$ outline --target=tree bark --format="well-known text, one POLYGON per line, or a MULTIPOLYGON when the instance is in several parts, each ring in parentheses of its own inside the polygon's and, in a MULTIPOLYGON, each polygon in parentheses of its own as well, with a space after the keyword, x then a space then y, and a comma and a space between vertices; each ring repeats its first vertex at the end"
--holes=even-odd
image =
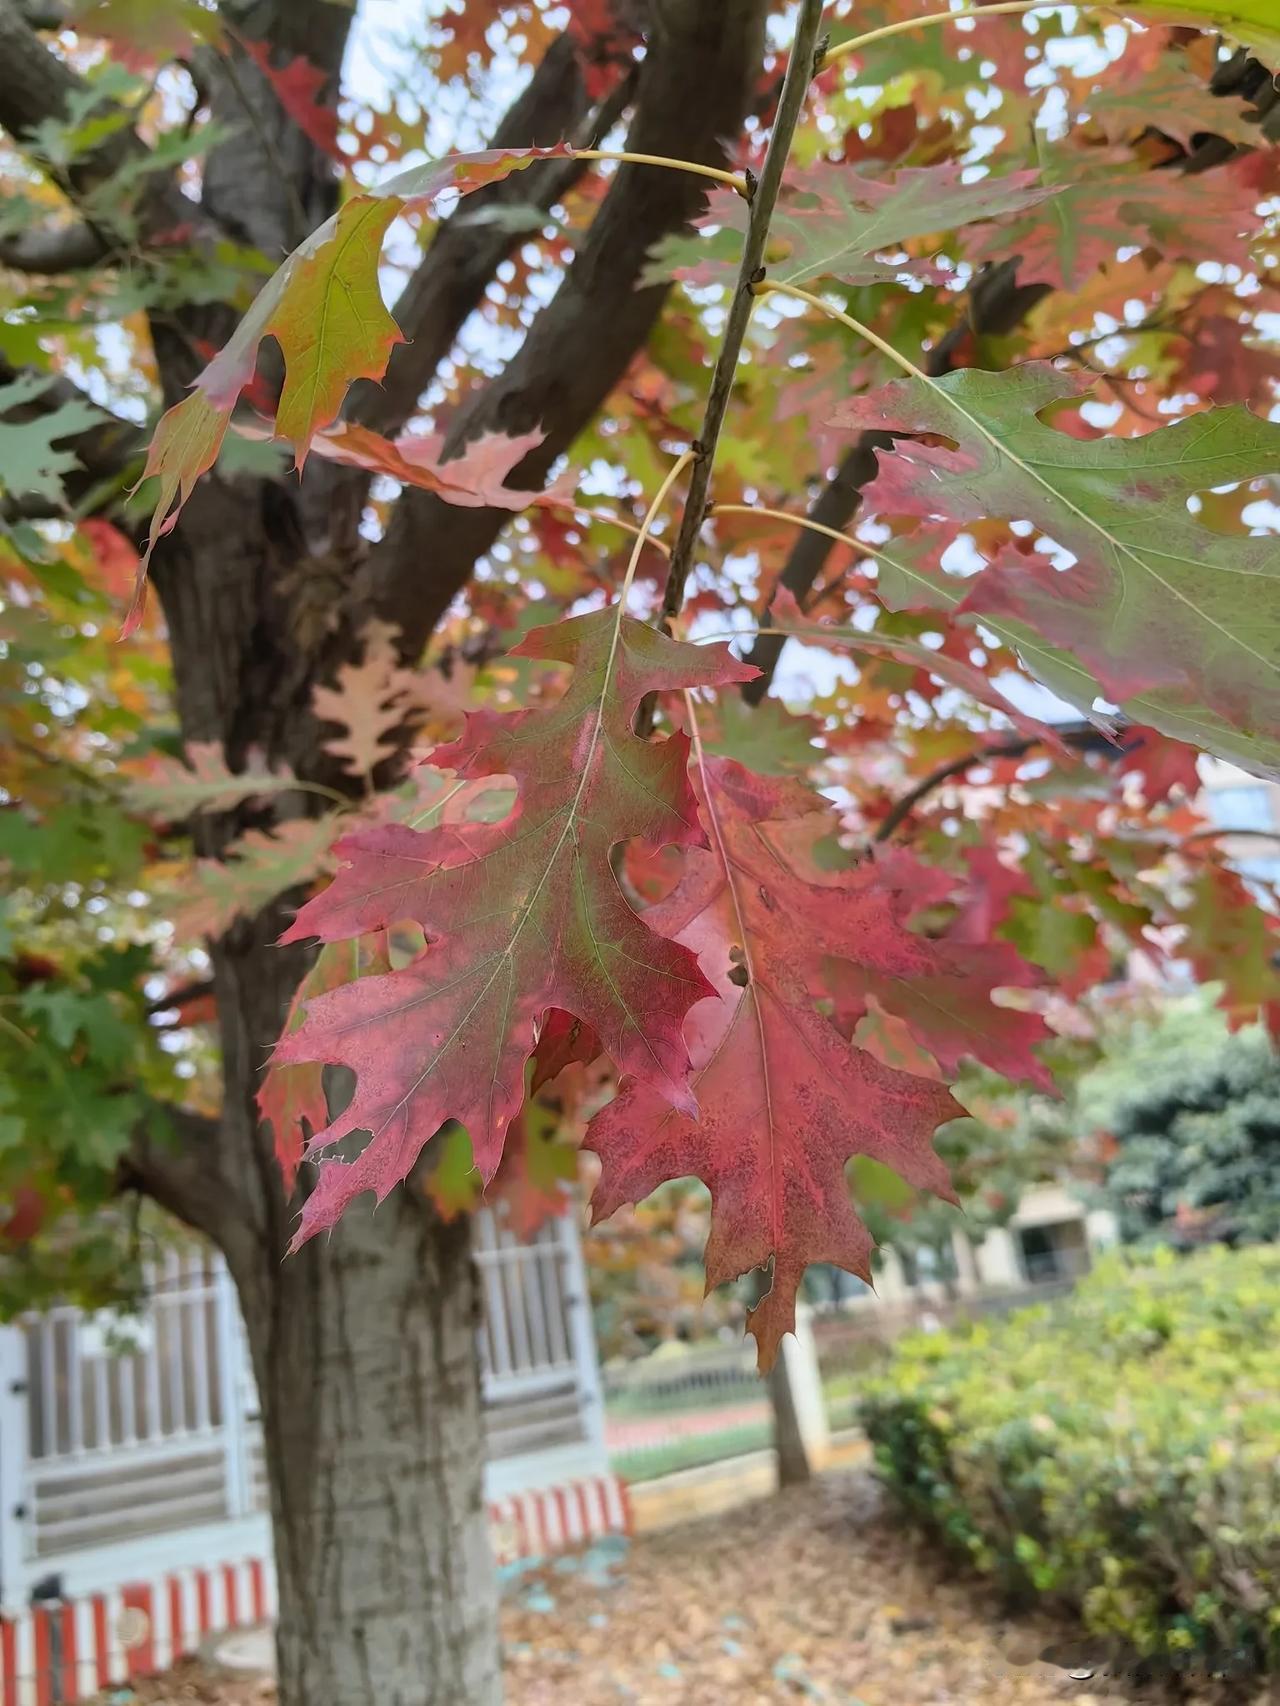
POLYGON ((307 958, 307 950, 272 945, 291 909, 285 905, 239 927, 215 946, 212 961, 224 1056, 224 1102, 209 1191, 226 1175, 237 1177, 242 1216, 216 1228, 238 1288, 260 1400, 279 1593, 279 1706, 492 1706, 501 1699, 496 1590, 484 1507, 484 1440, 477 1339, 479 1292, 467 1220, 445 1226, 412 1181, 376 1210, 366 1197, 330 1236, 284 1256, 297 1204, 288 1202, 254 1103, 257 1078, 307 958))
POLYGON ((366 1201, 351 1212, 325 1248, 243 1276, 240 1289, 261 1402, 280 1606, 277 1641, 280 1699, 283 1706, 488 1706, 501 1700, 496 1583, 490 1556, 483 1492, 483 1435, 475 1335, 479 1296, 466 1219, 446 1227, 409 1191, 398 1193, 375 1213, 366 1201))

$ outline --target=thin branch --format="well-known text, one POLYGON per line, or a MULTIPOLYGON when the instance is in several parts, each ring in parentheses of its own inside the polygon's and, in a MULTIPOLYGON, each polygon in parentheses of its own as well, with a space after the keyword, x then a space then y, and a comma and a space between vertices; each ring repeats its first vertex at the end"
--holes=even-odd
POLYGON ((1264 839, 1274 842, 1280 842, 1280 830, 1241 826, 1208 825, 1194 831, 1182 838, 1184 844, 1219 838, 1251 838, 1264 839))
MULTIPOLYGON (((944 783, 976 766, 1004 758, 1021 758, 1042 742, 1038 736, 988 745, 937 767, 894 803, 872 838, 877 843, 887 841, 925 798, 944 783)), ((1123 750, 1091 723, 1058 726, 1053 732, 1066 744, 1083 751, 1092 750, 1119 753, 1123 750)))
MULTIPOLYGON (((891 435, 873 430, 861 433, 842 457, 834 477, 827 483, 810 513, 816 528, 801 537, 789 555, 779 578, 779 586, 790 591, 801 603, 825 570, 833 546, 816 536, 829 529, 843 535, 860 506, 863 490, 876 475, 876 451, 892 445, 891 435)), ((962 311, 949 329, 927 353, 926 372, 938 379, 955 367, 956 358, 971 336, 1004 335, 1012 331, 1050 291, 1048 285, 1018 285, 1015 260, 1006 261, 986 268, 970 288, 962 311)), ((781 638, 764 635, 754 645, 747 659, 762 671, 760 676, 742 688, 747 703, 758 703, 766 696, 785 644, 781 638)))
POLYGON ((178 986, 157 999, 148 1003, 144 1010, 147 1018, 154 1018, 160 1014, 180 1007, 191 1000, 214 994, 216 986, 212 979, 202 979, 178 986))
POLYGON ((801 110, 816 69, 823 0, 802 0, 781 98, 759 182, 750 189, 750 212, 739 274, 715 368, 701 431, 695 445, 696 458, 680 530, 673 550, 660 621, 667 628, 680 608, 694 550, 703 521, 714 460, 753 306, 753 288, 760 277, 770 223, 801 110))

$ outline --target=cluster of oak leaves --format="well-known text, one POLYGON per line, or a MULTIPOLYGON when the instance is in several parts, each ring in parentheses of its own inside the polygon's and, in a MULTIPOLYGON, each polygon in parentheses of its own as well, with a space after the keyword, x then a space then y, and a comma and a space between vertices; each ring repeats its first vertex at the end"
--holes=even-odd
MULTIPOLYGON (((871 1242, 851 1203, 844 1167, 854 1154, 881 1161, 914 1186, 950 1196, 933 1133, 962 1112, 943 1082, 967 1055, 1010 1078, 1049 1083, 1035 1048, 1049 1033, 1031 1004, 991 994, 1029 989, 1041 975, 1011 944, 969 927, 967 904, 926 935, 912 924, 958 897, 959 880, 898 849, 849 861, 829 802, 798 781, 753 773, 702 738, 714 694, 755 674, 724 646, 674 640, 611 605, 528 633, 516 654, 562 667, 562 695, 523 712, 472 711, 461 738, 431 753, 416 826, 387 809, 336 843, 337 877, 302 908, 287 936, 325 944, 300 992, 261 1093, 288 1174, 297 1172, 304 1128, 319 1162, 296 1239, 325 1230, 361 1192, 389 1193, 450 1121, 464 1129, 481 1178, 533 1161, 528 1097, 574 1062, 611 1061, 619 1090, 591 1119, 584 1143, 602 1163, 593 1209, 601 1216, 676 1177, 699 1177, 713 1196, 708 1285, 772 1263, 772 1287, 750 1319, 766 1364, 791 1324, 804 1266, 829 1261, 868 1276, 871 1242), (920 1071, 889 1062, 866 1018, 885 1020, 925 1053, 920 1071), (322 1073, 331 1064, 354 1072, 355 1094, 331 1120, 322 1073), (641 739, 635 716, 652 699, 670 733, 641 739), (368 1132, 354 1158, 323 1153, 368 1132)), ((1211 410, 1134 440, 1076 441, 1044 424, 1039 411, 1079 389, 1047 362, 993 374, 964 370, 935 385, 903 380, 842 405, 837 427, 915 433, 883 460, 869 511, 925 518, 926 528, 882 555, 878 593, 891 608, 961 608, 960 594, 938 573, 935 525, 1027 516, 1078 559, 1071 576, 1012 548, 990 564, 964 602, 1015 645, 1033 639, 1038 674, 1067 698, 1137 703, 1161 737, 1210 730, 1204 744, 1266 770, 1280 754, 1272 665, 1249 639, 1260 609, 1226 602, 1271 574, 1266 540, 1210 534, 1187 513, 1185 498, 1210 485, 1253 478, 1277 466, 1280 428, 1240 409, 1211 410)), ((450 188, 465 191, 551 151, 515 151, 436 161, 350 200, 286 262, 188 397, 160 422, 146 469, 162 483, 152 545, 216 455, 265 335, 278 339, 287 367, 274 430, 297 446, 438 490, 451 501, 521 508, 572 494, 514 492, 503 483, 529 442, 484 440, 460 460, 442 462, 437 440, 388 440, 335 420, 352 379, 380 376, 399 333, 377 290, 378 251, 391 219, 450 188)), ((900 173, 835 207, 815 177, 784 198, 779 226, 793 283, 822 276, 833 212, 852 232, 840 254, 842 278, 884 273, 876 253, 960 218, 1018 214, 1048 193, 1020 181, 974 187, 969 210, 952 167, 900 173)), ((959 684, 991 702, 992 685, 972 669, 959 684)), ((737 245, 730 201, 716 215, 737 245)), ((700 252, 698 283, 721 264, 700 252)))

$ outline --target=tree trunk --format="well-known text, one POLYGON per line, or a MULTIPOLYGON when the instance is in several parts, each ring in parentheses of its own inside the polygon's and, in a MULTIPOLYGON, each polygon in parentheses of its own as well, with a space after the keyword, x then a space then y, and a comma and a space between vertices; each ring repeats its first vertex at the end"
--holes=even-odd
POLYGON ((404 1190, 375 1212, 369 1200, 352 1209, 330 1241, 241 1280, 241 1297, 261 1400, 280 1602, 277 1642, 281 1706, 488 1706, 501 1700, 496 1583, 489 1549, 483 1493, 483 1435, 476 1345, 479 1293, 467 1220, 444 1226, 416 1193, 404 1190))

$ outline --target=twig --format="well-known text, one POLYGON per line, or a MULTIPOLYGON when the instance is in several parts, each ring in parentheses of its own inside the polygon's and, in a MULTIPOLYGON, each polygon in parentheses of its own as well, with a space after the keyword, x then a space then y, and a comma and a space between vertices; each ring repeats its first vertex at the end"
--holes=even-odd
MULTIPOLYGON (((989 745, 938 767, 897 800, 873 835, 873 842, 882 843, 890 838, 914 809, 925 797, 947 781, 978 765, 1002 758, 1020 758, 1042 742, 1038 736, 989 745)), ((1055 734, 1068 745, 1082 749, 1121 750, 1092 724, 1083 724, 1054 730, 1055 734)))
POLYGON ((749 220, 739 275, 713 377, 701 432, 694 447, 696 455, 684 515, 673 551, 660 623, 667 629, 680 607, 695 545, 703 521, 714 459, 754 301, 753 286, 760 279, 770 221, 779 191, 783 172, 809 84, 814 74, 822 14, 822 0, 803 0, 775 123, 759 181, 751 187, 749 220))

